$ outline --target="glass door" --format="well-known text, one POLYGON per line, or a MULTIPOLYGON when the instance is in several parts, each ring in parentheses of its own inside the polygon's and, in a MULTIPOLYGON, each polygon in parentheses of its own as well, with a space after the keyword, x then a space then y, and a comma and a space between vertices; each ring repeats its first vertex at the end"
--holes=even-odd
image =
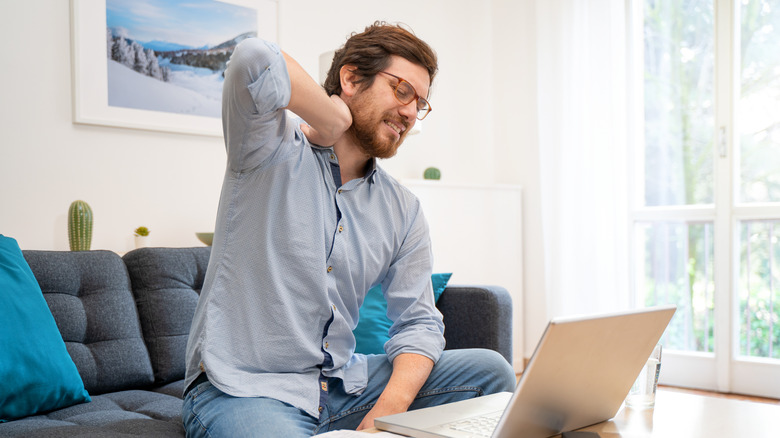
POLYGON ((665 347, 662 383, 715 390, 780 397, 780 179, 780 23, 780 0, 638 0, 630 2, 633 56, 634 136, 632 142, 635 150, 633 273, 637 305, 676 304, 679 308, 662 341, 665 347), (776 385, 761 381, 772 378, 776 385))
POLYGON ((742 0, 735 5, 735 28, 739 30, 735 38, 735 102, 735 147, 734 184, 735 200, 733 226, 735 249, 734 309, 737 334, 732 369, 732 391, 776 397, 780 397, 780 284, 780 157, 780 0, 742 0))

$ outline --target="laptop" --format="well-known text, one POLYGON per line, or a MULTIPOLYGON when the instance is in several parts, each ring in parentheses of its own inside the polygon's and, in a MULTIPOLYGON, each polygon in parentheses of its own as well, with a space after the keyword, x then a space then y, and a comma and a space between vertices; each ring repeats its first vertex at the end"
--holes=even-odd
POLYGON ((675 312, 676 306, 662 306, 609 314, 556 318, 550 321, 513 393, 505 392, 379 418, 374 421, 377 429, 419 438, 444 437, 544 438, 609 420, 615 416, 634 382, 675 312), (492 432, 478 434, 468 429, 485 418, 496 423, 492 432))

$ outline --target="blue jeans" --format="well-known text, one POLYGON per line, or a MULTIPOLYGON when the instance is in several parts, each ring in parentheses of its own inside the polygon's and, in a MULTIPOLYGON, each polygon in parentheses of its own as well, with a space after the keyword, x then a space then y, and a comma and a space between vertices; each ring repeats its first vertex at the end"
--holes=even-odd
MULTIPOLYGON (((327 406, 318 419, 297 408, 275 399, 260 397, 252 398, 231 396, 220 391, 208 382, 196 386, 185 397, 183 407, 183 422, 188 437, 282 437, 289 438, 308 437, 336 429, 355 429, 377 400, 389 379, 392 372, 392 366, 384 355, 369 356, 368 369, 368 386, 361 395, 346 394, 339 379, 330 379, 327 406)), ((501 355, 491 350, 477 349, 445 350, 409 409, 412 410, 462 400, 502 391, 513 391, 515 384, 515 376, 512 368, 501 355)))

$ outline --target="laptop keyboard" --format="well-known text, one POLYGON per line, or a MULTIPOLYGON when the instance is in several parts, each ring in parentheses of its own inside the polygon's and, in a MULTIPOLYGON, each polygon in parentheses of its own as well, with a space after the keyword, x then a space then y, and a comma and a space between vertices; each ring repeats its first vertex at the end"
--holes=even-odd
POLYGON ((480 436, 490 437, 495 429, 500 419, 503 412, 499 411, 493 413, 457 421, 449 424, 449 428, 455 430, 469 433, 480 436))

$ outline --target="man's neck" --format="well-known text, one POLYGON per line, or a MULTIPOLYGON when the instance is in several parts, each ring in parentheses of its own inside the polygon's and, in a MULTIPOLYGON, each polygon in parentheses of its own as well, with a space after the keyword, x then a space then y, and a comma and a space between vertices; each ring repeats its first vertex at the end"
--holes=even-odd
POLYGON ((342 181, 342 185, 354 179, 365 177, 367 165, 371 158, 354 142, 349 134, 344 134, 334 145, 334 150, 338 158, 342 181))

